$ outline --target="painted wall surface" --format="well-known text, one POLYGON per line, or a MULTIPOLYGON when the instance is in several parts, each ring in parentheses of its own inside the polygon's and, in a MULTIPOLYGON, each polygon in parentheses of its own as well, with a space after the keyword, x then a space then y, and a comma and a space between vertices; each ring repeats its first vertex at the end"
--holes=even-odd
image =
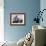
MULTIPOLYGON (((40 25, 41 25, 46 27, 46 10, 43 12, 42 18, 43 16, 43 23, 41 20, 40 25)), ((44 9, 46 9, 46 4, 46 0, 41 0, 40 3, 40 7, 41 11, 44 9)))
POLYGON ((4 4, 3 0, 0 0, 0 42, 4 41, 4 4))
POLYGON ((10 41, 17 41, 21 38, 23 38, 30 30, 31 32, 32 26, 32 22, 35 16, 36 17, 38 15, 34 14, 39 11, 40 7, 40 0, 4 0, 4 36, 5 40, 10 41), (24 26, 12 26, 8 23, 10 23, 9 19, 10 21, 10 13, 13 12, 24 12, 26 15, 26 25, 24 26))

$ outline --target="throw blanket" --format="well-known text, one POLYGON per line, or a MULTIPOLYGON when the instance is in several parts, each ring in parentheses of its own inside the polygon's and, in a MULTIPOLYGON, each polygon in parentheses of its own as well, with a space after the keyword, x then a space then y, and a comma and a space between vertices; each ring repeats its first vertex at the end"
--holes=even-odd
POLYGON ((18 46, 31 46, 31 45, 33 41, 33 34, 32 34, 29 32, 24 38, 20 39, 17 43, 18 46))

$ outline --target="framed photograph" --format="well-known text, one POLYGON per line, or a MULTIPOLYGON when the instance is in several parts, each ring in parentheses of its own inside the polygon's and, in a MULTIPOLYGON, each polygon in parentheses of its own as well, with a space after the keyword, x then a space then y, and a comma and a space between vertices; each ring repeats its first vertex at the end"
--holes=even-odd
POLYGON ((25 13, 10 13, 10 25, 14 25, 18 26, 21 25, 19 26, 24 25, 25 25, 26 21, 24 20, 26 20, 25 13))

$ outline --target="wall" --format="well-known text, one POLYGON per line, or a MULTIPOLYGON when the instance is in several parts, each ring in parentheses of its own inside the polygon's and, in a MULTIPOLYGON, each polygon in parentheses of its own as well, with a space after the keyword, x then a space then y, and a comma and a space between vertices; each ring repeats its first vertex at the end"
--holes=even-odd
POLYGON ((32 27, 32 23, 35 23, 33 22, 32 22, 34 18, 35 16, 36 18, 36 14, 34 14, 40 10, 40 0, 4 0, 4 36, 5 40, 10 41, 17 41, 21 38, 25 36, 30 30, 31 32, 32 27), (13 12, 22 12, 26 13, 26 25, 24 26, 11 26, 9 23, 10 17, 10 13, 13 12))
MULTIPOLYGON (((46 10, 43 12, 43 17, 42 15, 43 19, 43 23, 41 20, 40 25, 41 25, 46 27, 46 19, 45 21, 46 17, 46 10)), ((46 4, 46 0, 41 0, 40 3, 40 7, 41 11, 44 9, 46 9, 46 4)))
POLYGON ((4 6, 3 8, 4 4, 3 0, 0 0, 0 42, 4 41, 4 6))

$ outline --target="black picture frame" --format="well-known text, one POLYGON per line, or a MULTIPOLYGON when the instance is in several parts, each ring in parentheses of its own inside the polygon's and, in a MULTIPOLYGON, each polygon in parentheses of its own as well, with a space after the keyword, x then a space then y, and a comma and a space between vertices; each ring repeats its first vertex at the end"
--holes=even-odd
POLYGON ((10 25, 17 26, 22 26, 26 24, 26 18, 25 13, 10 13, 10 25))

